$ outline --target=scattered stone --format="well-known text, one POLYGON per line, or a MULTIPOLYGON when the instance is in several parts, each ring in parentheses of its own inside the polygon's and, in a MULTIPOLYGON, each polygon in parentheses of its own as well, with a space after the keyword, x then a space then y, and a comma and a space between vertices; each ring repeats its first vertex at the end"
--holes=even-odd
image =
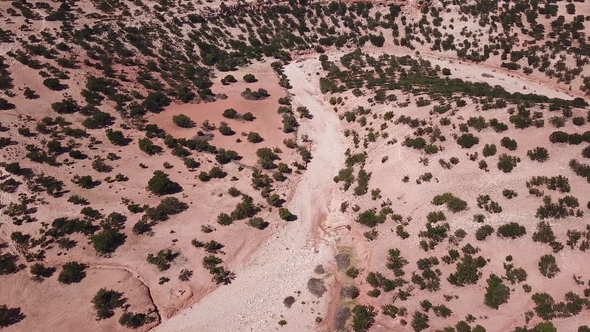
POLYGON ((324 284, 323 280, 315 278, 310 278, 307 285, 308 289, 311 293, 319 298, 320 297, 327 291, 327 289, 324 284))
POLYGON ((314 272, 317 274, 324 274, 325 272, 325 271, 324 267, 320 264, 315 267, 314 272))
POLYGON ((291 308, 292 304, 296 303, 295 302, 295 298, 293 296, 289 296, 284 299, 283 304, 284 304, 286 308, 291 308))
POLYGON ((360 294, 359 290, 356 286, 352 285, 348 286, 345 286, 341 288, 340 295, 343 298, 348 298, 353 299, 357 298, 360 294))
POLYGON ((335 315, 334 320, 334 329, 337 330, 342 330, 345 328, 346 322, 351 316, 351 310, 347 307, 339 307, 335 315))
POLYGON ((350 257, 346 254, 339 254, 335 256, 338 268, 341 269, 345 269, 349 267, 350 265, 350 257))

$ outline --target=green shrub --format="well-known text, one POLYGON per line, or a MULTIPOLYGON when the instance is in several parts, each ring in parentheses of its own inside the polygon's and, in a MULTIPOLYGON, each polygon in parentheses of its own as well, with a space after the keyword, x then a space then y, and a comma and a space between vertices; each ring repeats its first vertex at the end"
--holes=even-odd
POLYGON ((257 229, 264 229, 268 224, 269 223, 265 222, 263 218, 257 217, 253 217, 255 218, 252 218, 248 221, 248 225, 257 229))
POLYGON ((469 133, 465 133, 467 134, 463 134, 457 138, 457 142, 461 147, 466 148, 470 148, 475 145, 479 143, 479 138, 469 133))
POLYGON ((221 225, 226 226, 230 225, 233 221, 233 218, 229 215, 226 213, 220 213, 217 218, 217 222, 221 225))
POLYGON ((512 171, 514 167, 516 167, 517 163, 520 162, 520 158, 512 156, 510 156, 506 154, 503 154, 499 156, 499 160, 497 165, 498 169, 503 171, 504 173, 508 173, 512 171))
POLYGON ((247 138, 248 141, 252 143, 258 143, 263 141, 263 139, 258 133, 254 132, 249 132, 247 138))
POLYGON ((118 247, 124 243, 125 239, 125 235, 119 232, 115 229, 106 229, 102 231, 93 235, 92 235, 90 239, 92 243, 94 248, 98 253, 103 254, 108 254, 114 252, 118 247))
POLYGON ((366 226, 370 227, 374 227, 378 224, 383 223, 385 222, 386 216, 382 214, 377 214, 375 209, 370 209, 372 210, 367 210, 359 214, 359 215, 356 221, 366 226))
POLYGON ((287 221, 291 219, 292 217, 292 215, 290 211, 286 208, 279 208, 279 217, 282 219, 287 221))
POLYGON ((502 280, 497 275, 491 274, 487 281, 488 286, 486 287, 486 291, 484 303, 491 308, 498 309, 501 304, 507 303, 510 296, 510 289, 503 284, 502 280))
POLYGON ((237 80, 233 75, 226 75, 225 77, 221 79, 221 83, 224 85, 226 85, 230 83, 234 83, 238 81, 237 80))
POLYGON ((431 144, 424 146, 424 152, 427 154, 434 154, 438 152, 439 151, 439 147, 435 145, 431 144))
POLYGON ((560 270, 557 265, 555 258, 553 255, 542 255, 538 264, 539 269, 542 275, 548 278, 553 278, 556 274, 560 272, 560 270))
POLYGON ((527 155, 530 159, 534 161, 545 162, 548 158, 549 157, 547 148, 542 147, 536 147, 535 149, 527 151, 527 155))
POLYGON ((231 119, 235 119, 239 117, 238 113, 235 109, 231 108, 229 109, 227 109, 221 114, 225 117, 231 119))
POLYGON ((77 283, 81 281, 86 275, 85 271, 86 265, 75 262, 69 262, 62 265, 62 270, 58 277, 58 282, 65 284, 77 283))
POLYGON ((352 311, 354 315, 353 318, 353 330, 356 332, 363 332, 368 330, 374 323, 374 318, 377 314, 377 311, 375 311, 373 306, 367 305, 356 305, 352 311))
POLYGON ((377 47, 382 47, 385 41, 385 39, 383 35, 382 34, 380 35, 369 34, 369 40, 371 43, 372 44, 377 47))
POLYGON ((142 313, 135 313, 128 311, 123 313, 119 320, 120 325, 128 328, 135 329, 140 327, 147 323, 152 322, 154 319, 142 313))
POLYGON ((577 126, 582 126, 584 125, 586 121, 585 121, 584 117, 574 117, 572 120, 573 124, 577 126))
POLYGON ((261 100, 266 98, 270 96, 266 90, 261 88, 260 87, 257 91, 253 91, 249 88, 246 88, 246 89, 241 95, 244 99, 249 100, 261 100))
POLYGON ((498 236, 514 239, 522 236, 526 234, 526 228, 515 222, 509 222, 511 223, 504 224, 500 226, 497 228, 497 232, 498 236))
POLYGON ((467 202, 462 200, 450 193, 443 193, 445 194, 435 196, 432 201, 432 204, 439 205, 446 204, 447 208, 452 212, 456 213, 467 209, 467 202))
POLYGON ((140 150, 148 154, 149 155, 153 155, 161 151, 161 148, 155 145, 149 138, 146 137, 141 139, 138 142, 138 146, 140 150))
POLYGON ((456 268, 456 272, 451 274, 447 279, 451 284, 458 286, 463 286, 466 284, 476 284, 481 276, 479 269, 486 265, 486 260, 480 256, 474 259, 470 254, 466 254, 461 261, 457 263, 456 268))
POLYGON ((187 115, 183 114, 178 114, 180 115, 174 115, 172 119, 174 124, 182 128, 191 128, 195 126, 194 122, 187 115))
POLYGON ((258 81, 253 74, 247 74, 243 76, 244 81, 248 83, 253 83, 258 81))
POLYGON ((430 327, 429 322, 429 316, 418 311, 415 311, 412 320, 411 325, 412 327, 415 332, 419 332, 427 329, 430 327))
POLYGON ((219 126, 218 130, 222 135, 226 136, 230 136, 236 133, 228 126, 229 125, 223 124, 219 126))
POLYGON ((95 310, 96 310, 97 320, 105 319, 114 316, 114 309, 122 306, 126 302, 122 298, 123 294, 119 292, 112 290, 108 290, 105 288, 101 288, 95 295, 91 301, 95 310))
POLYGON ((467 122, 467 125, 477 130, 478 131, 480 131, 486 128, 487 128, 488 125, 484 117, 480 116, 478 117, 470 117, 467 122))
POLYGON ((179 184, 169 179, 169 176, 165 173, 159 170, 153 172, 153 176, 148 182, 148 189, 153 193, 157 195, 163 195, 175 193, 182 189, 179 184))
MULTIPOLYGON (((71 114, 80 111, 81 107, 79 106, 75 100, 70 97, 70 98, 63 99, 61 102, 56 102, 51 104, 52 109, 56 112, 60 114, 71 114)), ((101 112, 97 110, 98 112, 102 113, 104 112, 101 112)))
POLYGON ((415 149, 420 150, 425 148, 427 144, 423 137, 418 137, 414 139, 407 137, 403 143, 403 145, 408 146, 406 147, 411 147, 415 149))
POLYGON ((504 189, 502 193, 505 198, 511 199, 518 196, 517 192, 513 190, 505 189, 504 189))
POLYGON ((442 211, 437 211, 439 212, 430 212, 427 214, 427 218, 428 222, 435 223, 439 221, 443 221, 446 220, 446 217, 442 211))
POLYGON ((486 144, 483 149, 482 153, 484 157, 492 156, 496 154, 497 150, 496 145, 494 144, 486 144))
POLYGON ((232 211, 231 216, 233 220, 241 220, 246 218, 253 217, 260 210, 253 204, 253 200, 250 196, 244 195, 242 197, 242 202, 236 205, 234 211, 232 211))
POLYGON ((494 230, 494 229, 492 226, 488 225, 484 225, 477 229, 477 230, 475 234, 477 240, 482 241, 486 239, 489 235, 493 234, 494 230))
POLYGON ((18 271, 18 266, 16 265, 17 259, 18 261, 18 256, 10 254, 11 253, 3 253, 5 254, 0 254, 0 275, 5 275, 15 273, 18 271))
POLYGON ((508 138, 510 137, 503 137, 501 141, 501 146, 513 151, 517 149, 517 142, 513 139, 508 138))
POLYGON ((9 173, 14 174, 18 174, 21 170, 21 168, 19 162, 12 162, 14 163, 9 163, 5 165, 5 170, 9 173))
POLYGON ((569 140, 569 135, 566 133, 562 131, 556 131, 552 133, 551 133, 549 137, 550 142, 553 143, 567 143, 569 140))
POLYGON ((168 98, 163 92, 157 91, 155 92, 150 92, 147 96, 142 103, 142 105, 145 109, 154 113, 158 113, 162 111, 164 107, 168 106, 171 102, 170 98, 168 98))
POLYGON ((50 89, 50 90, 57 91, 63 90, 66 86, 61 84, 58 78, 47 78, 43 81, 43 85, 44 85, 50 89))
POLYGON ((252 121, 256 119, 252 113, 251 112, 247 112, 243 114, 242 119, 246 121, 252 121))
POLYGON ((196 161, 192 158, 185 158, 183 162, 186 167, 190 170, 192 170, 199 167, 200 165, 200 163, 196 161))
POLYGON ((156 255, 148 254, 147 258, 147 262, 157 266, 159 271, 164 271, 169 269, 171 265, 169 264, 179 255, 173 252, 169 249, 167 250, 160 250, 156 255))
POLYGON ((106 135, 110 142, 115 145, 120 146, 124 146, 128 144, 128 139, 126 138, 125 137, 121 131, 114 131, 111 129, 107 129, 106 131, 106 135))

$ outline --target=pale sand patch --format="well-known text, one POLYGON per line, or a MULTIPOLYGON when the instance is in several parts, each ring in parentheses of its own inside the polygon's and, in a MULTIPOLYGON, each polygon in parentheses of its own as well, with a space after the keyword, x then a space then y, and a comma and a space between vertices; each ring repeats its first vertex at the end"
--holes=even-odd
MULTIPOLYGON (((299 132, 307 134, 314 143, 312 150, 314 158, 300 181, 288 206, 298 219, 283 226, 276 234, 263 244, 250 263, 237 271, 237 277, 231 285, 220 288, 194 305, 189 309, 165 322, 155 330, 160 331, 189 331, 193 330, 228 331, 268 331, 278 327, 277 322, 283 318, 288 322, 281 331, 304 331, 313 330, 316 326, 315 317, 322 317, 326 311, 330 294, 326 294, 319 300, 311 295, 307 290, 307 281, 314 275, 313 270, 317 264, 325 264, 332 259, 334 253, 330 245, 331 239, 323 241, 314 241, 313 237, 321 217, 332 211, 333 205, 331 199, 332 192, 336 187, 332 178, 342 164, 345 149, 340 131, 338 117, 319 100, 314 97, 320 92, 307 82, 303 71, 298 68, 301 64, 293 63, 284 68, 293 86, 292 92, 295 105, 303 105, 308 107, 315 118, 303 124, 299 132), (282 302, 284 298, 291 295, 296 296, 297 301, 291 309, 286 309, 282 302), (300 296, 294 293, 300 291, 300 296)), ((330 284, 332 278, 327 278, 325 284, 330 284)))

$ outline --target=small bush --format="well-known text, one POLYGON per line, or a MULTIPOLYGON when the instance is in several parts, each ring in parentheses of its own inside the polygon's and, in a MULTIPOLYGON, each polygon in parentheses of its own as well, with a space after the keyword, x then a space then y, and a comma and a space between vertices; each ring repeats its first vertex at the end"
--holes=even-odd
POLYGON ((506 199, 511 199, 518 196, 517 192, 513 190, 505 189, 504 189, 502 193, 504 197, 508 198, 506 199))
POLYGON ((466 133, 457 138, 457 142, 461 147, 466 148, 470 148, 475 145, 479 143, 479 138, 469 133, 466 133))
POLYGON ((220 125, 218 129, 221 134, 225 136, 230 136, 236 133, 227 125, 223 124, 221 125, 220 125))
POLYGON ((498 236, 515 239, 516 238, 520 237, 526 234, 526 228, 515 222, 510 222, 510 223, 502 225, 498 227, 497 232, 498 236))
POLYGON ((164 271, 169 269, 170 267, 170 262, 172 262, 178 254, 173 253, 172 250, 168 249, 169 250, 161 250, 156 254, 158 255, 154 255, 150 253, 147 257, 147 262, 151 264, 155 265, 158 267, 159 271, 164 271))
POLYGON ((268 224, 269 223, 265 222, 263 218, 257 217, 253 217, 255 218, 252 218, 248 221, 248 225, 257 229, 264 229, 268 224))
POLYGON ((419 332, 427 329, 430 327, 429 322, 429 316, 418 311, 415 311, 412 320, 411 325, 412 327, 415 332, 419 332))
POLYGON ((258 81, 254 75, 252 74, 247 74, 243 76, 243 80, 248 83, 253 83, 258 81))
POLYGON ((279 208, 279 217, 284 220, 288 221, 292 216, 291 212, 286 208, 279 208))
POLYGON ((367 210, 359 214, 359 215, 356 221, 366 226, 370 227, 374 227, 378 224, 385 222, 386 216, 382 214, 377 214, 375 209, 370 209, 372 210, 367 210))
POLYGON ((233 221, 233 218, 229 215, 226 213, 220 213, 217 218, 217 222, 221 225, 226 226, 230 225, 233 221))
POLYGON ((574 117, 572 120, 573 124, 577 126, 583 126, 585 123, 586 122, 584 118, 582 117, 574 117))
POLYGON ((250 112, 247 112, 243 114, 242 119, 246 121, 251 121, 255 120, 255 119, 254 115, 250 112))
POLYGON ((229 109, 227 109, 221 114, 225 117, 231 119, 235 119, 239 117, 238 113, 235 109, 231 108, 229 109))
POLYGON ((63 268, 58 277, 58 281, 61 283, 66 284, 79 283, 86 275, 85 271, 86 265, 75 262, 69 262, 61 266, 63 268))
POLYGON ((48 78, 43 81, 43 85, 44 85, 50 89, 50 90, 57 91, 63 90, 66 86, 62 85, 59 80, 60 79, 54 78, 48 78))
POLYGON ((178 114, 180 115, 174 115, 172 119, 174 124, 182 128, 191 128, 195 126, 194 122, 187 116, 183 114, 178 114))
POLYGON ((114 314, 113 310, 116 308, 121 307, 125 301, 122 298, 123 294, 112 290, 108 290, 105 288, 101 288, 94 297, 92 301, 93 306, 96 311, 97 320, 105 319, 113 316, 114 314))
POLYGON ((252 143, 258 143, 263 141, 263 139, 258 133, 254 132, 249 132, 247 138, 248 141, 252 143))
POLYGON ((169 179, 169 176, 165 173, 159 170, 158 170, 153 173, 153 177, 148 181, 148 189, 153 193, 157 195, 163 195, 175 193, 182 189, 179 184, 169 179))
POLYGON ((494 230, 494 229, 492 226, 488 225, 484 225, 477 229, 476 233, 475 233, 477 241, 482 241, 486 239, 489 235, 493 234, 494 230))
POLYGON ((496 145, 494 144, 486 144, 483 149, 482 153, 484 157, 492 156, 496 154, 497 150, 496 145))
POLYGON ((237 80, 233 75, 226 75, 225 77, 221 79, 221 83, 224 85, 226 85, 230 83, 234 83, 238 81, 237 80))
POLYGON ((432 204, 439 205, 446 204, 447 208, 451 211, 456 213, 467 209, 467 202, 462 200, 450 193, 443 193, 445 194, 435 196, 432 201, 432 204))
POLYGON ((356 332, 360 332, 367 331, 374 323, 374 318, 377 314, 373 307, 369 305, 356 305, 352 311, 354 315, 353 318, 353 330, 356 332))
POLYGON ((520 162, 520 158, 512 156, 510 156, 506 154, 503 154, 499 156, 499 160, 497 165, 498 169, 503 171, 504 173, 508 173, 512 171, 514 167, 516 167, 517 163, 520 162))
POLYGON ((147 323, 148 323, 154 320, 153 318, 149 317, 145 314, 141 313, 135 313, 128 311, 123 313, 119 320, 119 324, 125 327, 135 329, 140 327, 147 323))
POLYGON ((549 157, 547 148, 542 147, 536 147, 535 149, 527 151, 527 155, 530 159, 534 161, 545 162, 548 158, 549 157))
POLYGON ((503 137, 501 141, 501 146, 513 151, 517 149, 517 142, 513 139, 508 138, 510 137, 503 137))
POLYGON ((560 272, 560 270, 557 265, 556 262, 555 257, 552 255, 543 255, 540 259, 539 264, 538 262, 539 269, 542 275, 548 278, 553 278, 556 274, 560 272))
POLYGON ((502 283, 502 279, 495 275, 491 274, 487 281, 488 286, 486 287, 486 291, 484 303, 491 308, 498 309, 501 304, 507 303, 510 296, 510 289, 502 283))

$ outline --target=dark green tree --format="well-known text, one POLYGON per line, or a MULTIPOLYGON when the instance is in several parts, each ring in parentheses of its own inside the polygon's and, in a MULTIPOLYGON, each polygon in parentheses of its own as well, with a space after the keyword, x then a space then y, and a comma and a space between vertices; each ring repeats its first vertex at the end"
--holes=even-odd
POLYGON ((485 294, 484 303, 491 308, 498 309, 501 304, 507 303, 510 296, 510 289, 502 283, 502 279, 495 275, 491 274, 487 281, 486 293, 485 294))
POLYGON ((96 312, 97 320, 100 320, 112 317, 114 314, 113 310, 116 308, 121 307, 126 300, 122 299, 123 294, 119 292, 112 290, 108 290, 105 288, 101 288, 95 295, 91 301, 96 312))
POLYGON ((161 170, 158 170, 153 173, 153 177, 148 181, 148 189, 153 193, 157 195, 163 195, 170 194, 178 192, 182 190, 181 186, 177 183, 169 179, 169 176, 161 170))
POLYGON ((58 276, 58 280, 60 283, 67 284, 77 283, 81 281, 86 275, 85 270, 86 266, 77 262, 73 261, 62 265, 62 270, 58 276))

